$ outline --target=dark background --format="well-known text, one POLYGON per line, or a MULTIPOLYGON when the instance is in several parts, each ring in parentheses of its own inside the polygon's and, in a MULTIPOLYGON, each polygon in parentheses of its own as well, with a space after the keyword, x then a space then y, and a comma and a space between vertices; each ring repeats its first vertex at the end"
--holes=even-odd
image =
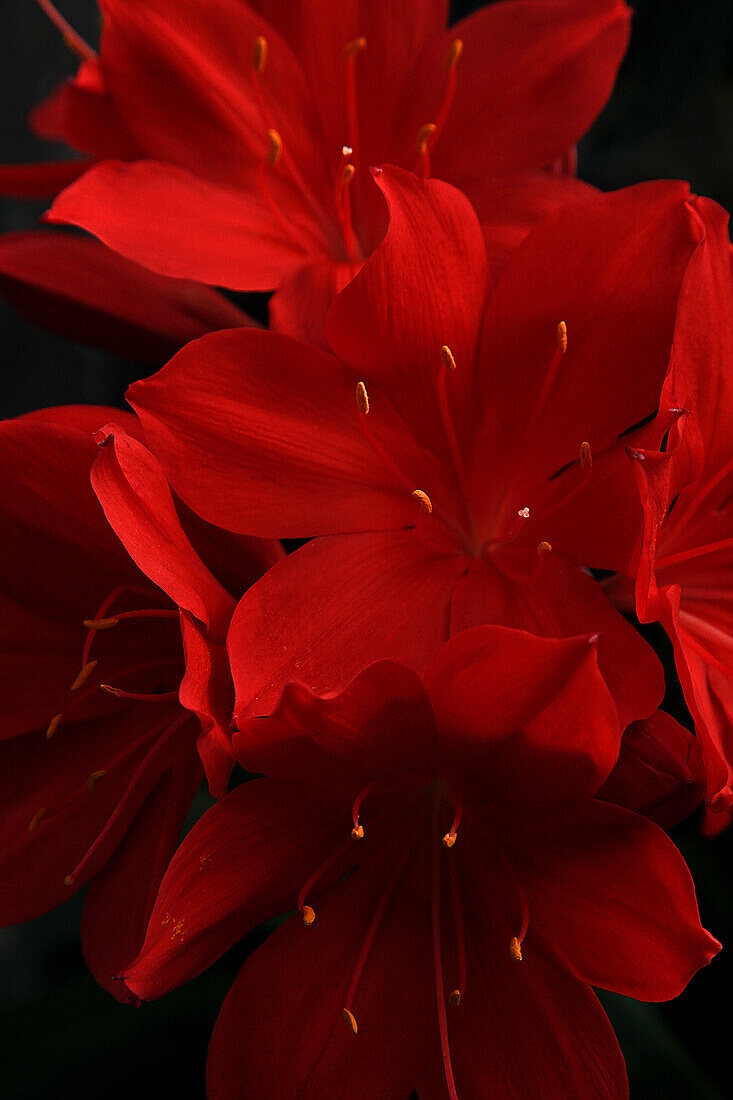
MULTIPOLYGON (((258 940, 259 933, 245 941, 209 972, 168 998, 135 1010, 119 1005, 97 987, 84 969, 77 933, 81 896, 28 925, 0 931, 0 1100, 48 1100, 65 1097, 88 1100, 175 1095, 180 1098, 203 1099, 205 1050, 217 1010, 240 961, 258 940)), ((729 209, 733 203, 733 5, 725 0, 636 0, 632 42, 610 104, 580 147, 579 176, 606 190, 654 178, 682 178, 729 209)), ((730 1094, 730 1049, 733 1038, 732 965, 726 952, 695 978, 684 995, 668 1005, 650 1006, 609 995, 602 996, 627 1059, 633 1099, 662 1098, 716 1100, 730 1094)), ((126 384, 152 370, 75 344, 30 327, 0 299, 0 416, 60 403, 121 403, 126 384)), ((44 160, 58 151, 30 137, 25 122, 28 109, 75 69, 75 60, 33 0, 10 0, 3 5, 0 42, 1 161, 44 160)), ((725 944, 733 943, 731 880, 733 836, 703 841, 693 820, 677 828, 674 837, 687 858, 695 878, 704 924, 725 944)), ((70 22, 93 44, 97 39, 97 10, 93 0, 58 0, 70 22)), ((1 202, 0 230, 31 227, 45 204, 1 202)), ((666 705, 684 720, 674 683, 666 705)), ((454 3, 456 18, 480 5, 454 3)))

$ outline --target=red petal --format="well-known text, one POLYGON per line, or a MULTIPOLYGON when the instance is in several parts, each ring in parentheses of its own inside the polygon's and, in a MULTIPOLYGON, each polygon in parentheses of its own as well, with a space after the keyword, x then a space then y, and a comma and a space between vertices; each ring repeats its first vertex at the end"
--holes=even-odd
POLYGON ((568 962, 576 974, 588 983, 644 1000, 667 1000, 680 994, 694 974, 720 950, 720 944, 701 927, 691 876, 681 855, 663 832, 648 819, 602 802, 589 801, 573 809, 568 805, 557 821, 536 821, 519 842, 512 841, 511 862, 526 891, 530 910, 530 927, 568 962))
POLYGON ((232 740, 237 758, 250 771, 264 773, 271 777, 339 787, 349 789, 381 775, 428 771, 435 760, 435 722, 429 700, 418 674, 400 665, 381 660, 361 673, 338 694, 320 698, 297 684, 287 685, 272 716, 244 721, 232 740))
POLYGON ((60 194, 44 218, 51 223, 80 225, 117 252, 161 274, 244 290, 268 290, 278 285, 280 280, 303 262, 306 247, 319 254, 328 248, 312 222, 304 224, 295 209, 289 226, 277 220, 265 201, 252 191, 240 192, 202 179, 176 166, 143 159, 132 164, 110 160, 95 167, 60 194))
POLYGON ((658 711, 651 718, 631 725, 624 733, 618 762, 598 795, 602 800, 617 804, 648 817, 667 830, 690 815, 699 804, 704 792, 704 772, 699 741, 664 711, 658 711))
POLYGON ((184 343, 212 330, 254 323, 216 291, 200 285, 158 276, 111 251, 92 239, 53 232, 35 231, 7 234, 0 237, 0 288, 25 318, 67 337, 130 357, 159 361, 171 357, 184 343))
POLYGON ((273 711, 285 683, 295 679, 320 696, 341 689, 367 665, 382 658, 394 659, 420 671, 448 635, 448 611, 452 589, 465 567, 463 559, 439 555, 420 542, 411 531, 326 538, 313 541, 270 570, 241 600, 233 617, 228 646, 236 693, 235 715, 241 718, 273 711))
POLYGON ((101 503, 108 521, 133 559, 145 574, 181 608, 190 612, 208 627, 213 640, 223 641, 234 605, 232 597, 224 590, 193 549, 182 527, 168 484, 157 460, 141 443, 115 424, 110 424, 96 434, 101 446, 92 470, 92 486, 101 503))
POLYGON ((193 752, 187 770, 177 770, 164 776, 149 795, 114 854, 92 883, 85 900, 81 928, 82 943, 85 960, 96 980, 120 1001, 135 1000, 117 976, 140 951, 160 880, 176 847, 185 818, 201 780, 200 766, 193 752))
MULTIPOLYGON (((362 433, 356 399, 356 380, 332 357, 281 335, 244 330, 214 334, 185 348, 155 377, 134 385, 128 394, 176 492, 201 516, 225 528, 278 537, 303 537, 336 531, 399 527, 415 521, 417 507, 407 491, 362 433)), ((385 429, 380 421, 380 443, 405 466, 405 428, 399 421, 385 429)), ((415 444, 407 455, 407 472, 425 463, 415 444)))
POLYGON ((91 159, 77 159, 57 162, 0 165, 0 193, 13 197, 43 199, 52 197, 79 177, 85 171, 95 163, 91 159))
POLYGON ((389 396, 418 438, 435 447, 435 439, 443 436, 434 382, 441 363, 441 346, 448 345, 462 370, 456 377, 468 376, 474 357, 488 283, 486 256, 482 233, 474 211, 464 195, 439 180, 422 180, 390 165, 374 176, 389 205, 389 226, 385 240, 335 302, 326 321, 327 338, 337 355, 389 396))
POLYGON ((100 58, 94 57, 83 62, 74 78, 64 82, 31 112, 30 124, 34 132, 47 139, 64 141, 67 145, 90 154, 96 158, 136 159, 146 146, 138 144, 126 129, 118 110, 118 105, 106 89, 100 58))
POLYGON ((593 193, 593 188, 569 175, 550 175, 544 172, 509 175, 486 175, 465 182, 462 188, 470 199, 478 217, 485 237, 487 254, 492 275, 497 278, 506 262, 527 234, 542 218, 571 203, 584 200, 593 193))
POLYGON ((148 1000, 159 996, 199 973, 254 926, 293 907, 299 890, 312 870, 334 850, 348 830, 348 807, 338 812, 339 803, 323 799, 319 813, 310 805, 304 811, 302 788, 266 780, 259 780, 242 785, 211 808, 185 837, 163 878, 140 957, 126 970, 125 981, 133 993, 148 1000), (303 828, 304 812, 307 816, 308 829, 303 828))
POLYGON ((164 769, 165 761, 152 761, 131 792, 128 784, 150 749, 156 728, 164 717, 159 704, 137 706, 99 720, 67 723, 48 741, 40 731, 7 740, 0 747, 3 813, 0 828, 2 839, 1 874, 6 887, 0 900, 0 924, 6 925, 34 917, 61 903, 100 870, 125 833, 145 797, 164 769), (101 846, 72 887, 64 883, 117 809, 118 817, 101 846), (90 776, 102 772, 95 782, 90 776))
POLYGON ((390 871, 385 859, 370 874, 362 868, 319 903, 315 924, 306 928, 297 916, 278 929, 246 962, 222 1007, 210 1045, 207 1078, 209 1100, 237 1100, 241 1097, 337 1097, 341 1100, 404 1100, 417 1081, 427 1042, 437 1042, 433 1028, 435 997, 432 979, 430 929, 424 903, 426 870, 420 853, 414 855, 387 908, 352 1006, 358 1029, 356 1037, 342 1018, 345 991, 390 871))
MULTIPOLYGON (((578 141, 598 115, 610 95, 629 37, 630 10, 622 0, 559 0, 540 4, 509 0, 499 5, 490 5, 456 24, 449 33, 464 40, 464 51, 458 67, 456 96, 442 138, 437 141, 432 164, 435 175, 456 180, 485 176, 488 171, 544 167, 578 141)), ((436 55, 443 61, 450 41, 446 35, 425 57, 415 76, 418 83, 424 82, 428 73, 436 69, 436 55)))
POLYGON ((458 582, 452 599, 451 634, 479 624, 492 623, 514 627, 548 637, 569 637, 598 634, 598 664, 614 699, 622 729, 631 722, 652 714, 660 703, 664 692, 663 670, 653 651, 612 606, 597 583, 581 569, 551 553, 544 558, 540 578, 513 579, 504 575, 489 561, 482 563, 458 582))
POLYGON ((596 792, 618 758, 621 736, 616 710, 597 666, 595 648, 586 638, 549 639, 514 630, 488 626, 464 631, 452 637, 436 655, 425 674, 425 683, 434 709, 446 771, 472 783, 488 782, 513 800, 526 797, 528 789, 534 798, 557 798, 559 794, 596 792))
POLYGON ((532 231, 506 266, 487 307, 477 368, 483 383, 484 434, 475 445, 471 494, 490 516, 496 512, 496 483, 485 476, 486 469, 503 470, 520 509, 527 493, 570 463, 577 463, 580 443, 587 440, 595 454, 614 444, 620 435, 656 410, 668 363, 681 281, 701 234, 686 203, 687 185, 663 182, 644 184, 608 195, 597 195, 547 218, 532 231), (536 421, 534 415, 556 348, 556 332, 559 321, 567 321, 568 349, 536 421))
POLYGON ((224 642, 212 642, 189 613, 182 611, 181 626, 185 663, 185 672, 179 688, 179 698, 182 705, 197 715, 201 723, 201 730, 197 742, 198 750, 212 795, 220 799, 226 792, 234 761, 229 730, 234 696, 232 681, 224 642))
POLYGON ((267 128, 273 126, 281 133, 286 151, 297 160, 301 170, 312 163, 314 120, 309 93, 298 62, 284 40, 248 5, 236 0, 209 0, 204 7, 196 0, 146 0, 145 4, 128 0, 101 0, 104 21, 100 55, 104 80, 130 133, 156 158, 175 164, 205 178, 240 187, 256 163, 267 155, 267 128), (266 36, 269 46, 266 69, 260 82, 266 115, 260 111, 253 88, 252 50, 257 36, 266 36))

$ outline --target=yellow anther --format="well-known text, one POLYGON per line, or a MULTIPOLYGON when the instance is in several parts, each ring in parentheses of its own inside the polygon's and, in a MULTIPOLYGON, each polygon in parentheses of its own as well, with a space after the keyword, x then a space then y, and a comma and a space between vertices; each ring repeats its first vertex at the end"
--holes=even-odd
POLYGON ((108 617, 110 618, 90 619, 83 620, 84 627, 88 629, 99 630, 109 629, 117 625, 120 620, 115 617, 108 617))
POLYGON ((461 1001, 461 993, 459 989, 454 989, 449 996, 449 1001, 451 1005, 456 1006, 460 1005, 461 1001))
POLYGON ((548 553, 552 552, 552 547, 551 543, 543 539, 537 546, 537 552, 538 558, 548 553))
POLYGON ((359 36, 347 44, 342 51, 342 56, 346 58, 355 56, 363 50, 367 44, 367 39, 363 36, 359 36))
POLYGON ((412 495, 417 501, 424 512, 428 515, 432 513, 433 509, 432 501, 431 500, 427 493, 420 489, 412 490, 412 495))
POLYGON ((562 355, 566 352, 568 343, 567 330, 567 325, 565 321, 560 321, 557 327, 557 345, 562 355))
POLYGON ((583 471, 589 471, 592 467, 592 454, 589 442, 585 441, 580 444, 580 464, 583 471))
POLYGON ((354 1015, 348 1009, 344 1008, 341 1012, 346 1023, 354 1035, 358 1035, 358 1025, 354 1015))
POLYGON ((281 158, 283 149, 283 144, 281 136, 277 130, 271 128, 267 130, 270 146, 267 156, 268 163, 273 164, 277 164, 281 158))
POLYGON ((370 403, 367 389, 365 384, 363 381, 359 381, 356 386, 356 401, 359 412, 365 416, 369 414, 370 408, 370 403))
POLYGON ((69 874, 64 877, 64 884, 68 887, 72 886, 75 881, 74 875, 69 874))
POLYGON ((455 67, 462 55, 464 43, 461 38, 455 38, 451 43, 446 60, 445 67, 449 71, 455 67))
POLYGON ((61 712, 52 718, 46 730, 46 739, 50 740, 54 735, 58 727, 63 716, 61 712))
POLYGON ((315 911, 310 905, 304 905, 302 909, 302 917, 303 923, 307 926, 311 926, 315 921, 316 916, 315 911))
POLYGON ((352 838, 356 840, 360 840, 364 838, 364 829, 362 825, 357 825, 352 829, 351 834, 352 838))
POLYGON ((71 686, 69 691, 73 692, 77 691, 87 680, 96 667, 98 662, 95 659, 83 666, 71 686))
POLYGON ((47 814, 47 807, 41 807, 33 816, 29 824, 28 829, 29 832, 33 832, 41 821, 47 814))
POLYGON ((342 188, 348 187, 353 180, 356 170, 354 165, 348 162, 344 167, 342 175, 342 188))
POLYGON ((509 948, 509 952, 512 959, 518 962, 521 962, 523 958, 521 946, 519 939, 516 936, 511 938, 509 948))
POLYGON ((444 847, 449 849, 453 847, 456 843, 457 835, 455 832, 449 832, 443 836, 442 841, 444 847))
POLYGON ((264 71, 266 66, 268 54, 268 43, 266 37, 259 35, 255 40, 252 55, 252 62, 255 72, 260 76, 264 71))
POLYGON ((441 355, 444 367, 449 370, 457 370, 455 359, 451 350, 446 344, 441 347, 441 355))
POLYGON ((416 139, 416 146, 418 153, 422 154, 425 152, 429 139, 436 129, 435 123, 430 122, 423 125, 418 132, 416 139))
POLYGON ((90 791, 93 791, 96 784, 99 779, 106 775, 106 770, 98 770, 91 773, 87 781, 87 784, 90 791))

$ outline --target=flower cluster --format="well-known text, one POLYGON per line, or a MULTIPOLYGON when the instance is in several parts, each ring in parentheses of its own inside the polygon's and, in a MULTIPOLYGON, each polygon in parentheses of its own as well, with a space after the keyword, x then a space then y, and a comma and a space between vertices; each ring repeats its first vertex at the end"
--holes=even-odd
POLYGON ((34 129, 81 154, 61 162, 0 167, 4 193, 54 199, 44 219, 55 227, 0 237, 0 287, 34 322, 164 367, 129 388, 129 410, 83 406, 46 409, 0 424, 2 718, 0 722, 0 922, 7 925, 45 912, 88 883, 82 926, 84 953, 97 981, 123 1002, 156 998, 203 971, 251 929, 277 916, 283 922, 244 963, 215 1026, 208 1062, 209 1100, 337 1097, 436 1100, 625 1097, 624 1060, 592 985, 651 1002, 676 997, 721 946, 702 926, 686 862, 664 831, 703 806, 704 832, 725 829, 733 811, 733 265, 726 212, 679 182, 655 181, 604 194, 576 179, 574 147, 607 100, 628 39, 630 13, 623 0, 499 0, 450 28, 442 0, 102 0, 99 52, 81 39, 49 0, 38 0, 82 61, 76 74, 33 112, 34 129), (640 623, 666 630, 691 720, 688 730, 662 709, 666 674, 640 623), (233 303, 226 290, 274 291, 266 330, 233 303), (203 780, 216 801, 180 841, 182 826, 203 780))

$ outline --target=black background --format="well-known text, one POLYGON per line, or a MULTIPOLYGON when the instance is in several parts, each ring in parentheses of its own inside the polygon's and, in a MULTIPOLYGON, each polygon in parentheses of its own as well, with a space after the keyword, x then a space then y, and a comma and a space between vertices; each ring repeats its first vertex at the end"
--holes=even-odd
MULTIPOLYGON (((85 971, 76 935, 82 898, 74 898, 65 906, 29 924, 0 932, 0 1100, 35 1100, 174 1096, 199 1100, 204 1096, 203 1069, 208 1038, 218 1007, 239 964, 261 934, 250 937, 207 973, 162 1001, 135 1010, 120 1006, 98 988, 85 971)), ((579 176, 607 190, 654 178, 682 178, 729 209, 733 203, 733 5, 723 0, 636 0, 632 42, 610 104, 580 147, 579 176)), ((627 1059, 633 1098, 717 1098, 729 1095, 733 968, 725 950, 674 1003, 654 1007, 603 995, 627 1059)), ((0 299, 0 415, 10 416, 47 405, 79 402, 120 404, 126 385, 152 369, 77 345, 27 325, 0 299)), ((33 139, 26 127, 26 111, 75 69, 75 60, 33 0, 5 0, 0 26, 0 101, 3 105, 0 159, 7 161, 46 159, 61 151, 33 139)), ((724 944, 733 942, 731 879, 733 836, 703 841, 693 820, 675 830, 675 838, 689 862, 697 886, 704 923, 724 944)), ((97 41, 98 12, 92 0, 59 0, 63 12, 89 42, 97 41)), ((0 230, 32 227, 45 204, 1 202, 0 230)), ((674 684, 667 705, 683 718, 674 684)), ((479 5, 455 3, 455 18, 479 5)))

